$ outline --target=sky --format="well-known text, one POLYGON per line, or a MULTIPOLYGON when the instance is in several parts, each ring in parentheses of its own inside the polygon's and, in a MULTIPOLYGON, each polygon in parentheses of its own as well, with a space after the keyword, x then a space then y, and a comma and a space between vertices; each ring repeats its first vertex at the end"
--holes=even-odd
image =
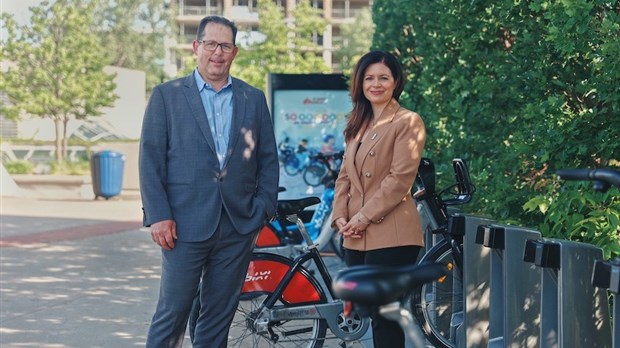
POLYGON ((40 4, 43 0, 0 0, 0 8, 1 12, 7 12, 13 14, 15 18, 19 23, 24 24, 28 20, 30 16, 29 7, 36 6, 40 4))

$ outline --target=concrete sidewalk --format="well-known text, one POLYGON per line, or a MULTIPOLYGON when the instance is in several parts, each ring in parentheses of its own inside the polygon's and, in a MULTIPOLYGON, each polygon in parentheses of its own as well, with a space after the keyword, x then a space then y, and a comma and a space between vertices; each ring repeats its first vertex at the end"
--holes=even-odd
POLYGON ((146 232, 141 231, 141 204, 139 200, 122 200, 36 199, 29 194, 28 198, 2 198, 0 209, 0 347, 119 347, 144 346, 146 334, 157 296, 160 271, 160 253, 146 232))
MULTIPOLYGON (((32 192, 24 197, 2 197, 0 203, 0 348, 33 347, 63 348, 68 347, 143 347, 151 317, 154 311, 159 288, 160 272, 160 250, 151 240, 149 234, 141 229, 141 202, 135 195, 114 197, 109 200, 79 199, 73 192, 36 195, 32 192)), ((325 257, 326 263, 333 273, 344 266, 336 257, 325 257)), ((191 347, 188 337, 183 347, 191 347)), ((332 347, 329 342, 324 347, 332 347)))

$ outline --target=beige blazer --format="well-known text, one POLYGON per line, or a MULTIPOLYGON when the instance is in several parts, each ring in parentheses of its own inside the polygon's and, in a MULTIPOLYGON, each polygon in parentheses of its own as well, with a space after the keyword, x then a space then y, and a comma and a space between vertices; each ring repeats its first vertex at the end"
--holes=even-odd
POLYGON ((423 246, 424 242, 420 216, 410 194, 410 190, 417 174, 417 170, 421 159, 426 137, 425 126, 419 114, 402 108, 394 98, 386 107, 360 146, 359 136, 347 144, 341 169, 336 182, 333 209, 334 213, 332 223, 338 218, 343 217, 348 220, 359 212, 372 221, 361 239, 345 238, 344 247, 355 250, 369 250, 390 247, 415 245, 423 246))

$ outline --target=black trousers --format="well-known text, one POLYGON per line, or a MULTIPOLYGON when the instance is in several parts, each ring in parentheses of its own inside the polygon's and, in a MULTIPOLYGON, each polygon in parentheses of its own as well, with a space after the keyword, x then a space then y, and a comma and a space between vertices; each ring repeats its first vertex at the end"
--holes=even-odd
MULTIPOLYGON (((366 251, 361 251, 345 249, 345 261, 347 266, 364 265, 398 266, 412 264, 416 263, 420 250, 423 248, 419 246, 402 246, 366 251)), ((405 348, 405 338, 403 330, 398 323, 384 318, 376 312, 372 317, 373 339, 373 344, 375 348, 405 348)))

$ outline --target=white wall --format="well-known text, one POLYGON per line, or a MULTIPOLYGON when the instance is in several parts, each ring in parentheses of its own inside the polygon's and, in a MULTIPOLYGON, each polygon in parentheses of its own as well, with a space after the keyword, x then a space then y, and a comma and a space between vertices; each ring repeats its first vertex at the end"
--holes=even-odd
MULTIPOLYGON (((145 82, 145 74, 143 71, 133 70, 109 66, 103 69, 109 73, 116 73, 115 82, 117 86, 115 92, 118 97, 113 107, 102 109, 104 115, 91 118, 92 119, 102 118, 111 124, 116 130, 118 134, 131 139, 138 139, 140 135, 142 121, 146 103, 145 82)), ((55 140, 54 122, 50 119, 32 118, 26 118, 18 123, 19 134, 20 138, 29 138, 37 140, 55 140)), ((71 120, 68 125, 68 130, 69 134, 76 130, 83 122, 76 120, 71 120)))

